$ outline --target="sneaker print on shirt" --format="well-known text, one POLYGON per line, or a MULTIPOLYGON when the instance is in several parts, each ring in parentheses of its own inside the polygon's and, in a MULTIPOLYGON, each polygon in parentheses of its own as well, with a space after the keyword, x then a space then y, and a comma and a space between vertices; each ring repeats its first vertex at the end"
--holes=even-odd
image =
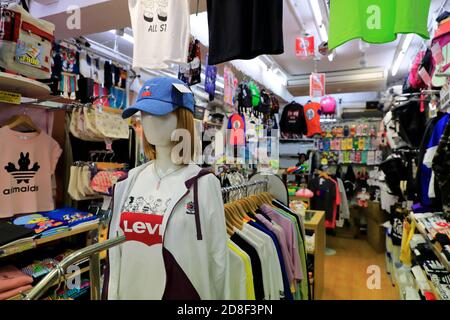
POLYGON ((168 0, 140 0, 143 8, 143 19, 150 24, 149 29, 148 27, 148 32, 167 32, 168 10, 168 4, 169 6, 168 0))

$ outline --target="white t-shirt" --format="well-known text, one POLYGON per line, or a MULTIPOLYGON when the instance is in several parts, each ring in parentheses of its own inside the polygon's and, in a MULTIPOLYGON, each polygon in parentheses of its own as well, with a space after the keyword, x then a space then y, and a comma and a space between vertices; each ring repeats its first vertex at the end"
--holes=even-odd
POLYGON ((188 0, 129 0, 129 8, 134 38, 133 68, 165 69, 170 67, 169 63, 187 63, 187 58, 189 46, 190 29, 189 26, 189 4, 188 0))
POLYGON ((119 287, 119 299, 132 300, 160 300, 163 296, 166 283, 166 274, 162 250, 164 229, 163 216, 170 213, 174 205, 170 191, 178 173, 162 179, 159 190, 157 186, 159 179, 156 174, 154 165, 148 165, 137 178, 125 203, 121 217, 120 225, 123 232, 131 236, 138 237, 132 241, 126 241, 122 246, 121 273, 119 287), (127 296, 120 296, 121 292, 133 293, 127 296), (138 278, 140 286, 133 284, 138 278))

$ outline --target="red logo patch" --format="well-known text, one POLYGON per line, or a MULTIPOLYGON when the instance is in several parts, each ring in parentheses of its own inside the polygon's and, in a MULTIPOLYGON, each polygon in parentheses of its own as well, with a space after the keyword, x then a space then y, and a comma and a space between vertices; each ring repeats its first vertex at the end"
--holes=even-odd
POLYGON ((149 86, 147 86, 146 88, 145 86, 143 93, 142 92, 142 97, 149 97, 153 94, 152 93, 149 86))
POLYGON ((163 241, 163 231, 161 225, 162 225, 163 217, 162 215, 147 214, 124 212, 121 215, 120 227, 123 231, 125 235, 127 241, 134 240, 148 245, 149 246, 162 243, 163 241))

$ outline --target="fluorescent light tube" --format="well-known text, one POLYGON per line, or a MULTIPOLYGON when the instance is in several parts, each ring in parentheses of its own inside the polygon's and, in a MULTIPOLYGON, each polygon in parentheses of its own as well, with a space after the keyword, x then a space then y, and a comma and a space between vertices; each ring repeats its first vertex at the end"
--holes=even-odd
POLYGON ((393 75, 391 76, 396 76, 402 63, 405 56, 411 44, 414 37, 414 34, 410 34, 406 35, 403 41, 400 53, 398 55, 396 60, 393 65, 391 74, 393 75))
POLYGON ((321 40, 324 42, 328 41, 328 36, 327 31, 324 24, 323 19, 322 13, 320 7, 318 0, 310 0, 310 5, 315 19, 316 25, 318 28, 321 40))

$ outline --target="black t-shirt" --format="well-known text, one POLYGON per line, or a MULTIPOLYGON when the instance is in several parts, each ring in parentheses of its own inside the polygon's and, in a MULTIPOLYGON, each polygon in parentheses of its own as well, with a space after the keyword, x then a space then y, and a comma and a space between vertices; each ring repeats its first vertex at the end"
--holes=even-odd
POLYGON ((250 258, 253 276, 253 280, 255 295, 255 300, 264 300, 264 290, 262 272, 261 262, 259 258, 258 254, 255 248, 254 248, 238 235, 234 233, 230 238, 237 246, 248 254, 250 258))
POLYGON ((282 23, 283 13, 283 1, 279 0, 207 0, 207 10, 209 30, 209 64, 213 65, 236 59, 252 59, 263 54, 282 54, 284 51, 282 23))
POLYGON ((333 218, 334 208, 336 201, 336 186, 333 181, 320 177, 316 177, 311 180, 308 187, 314 194, 314 196, 311 200, 311 210, 325 211, 326 219, 329 223, 333 223, 333 218))
POLYGON ((293 102, 284 107, 280 122, 280 128, 282 133, 301 134, 306 135, 307 131, 307 127, 304 113, 303 106, 297 103, 293 102))

